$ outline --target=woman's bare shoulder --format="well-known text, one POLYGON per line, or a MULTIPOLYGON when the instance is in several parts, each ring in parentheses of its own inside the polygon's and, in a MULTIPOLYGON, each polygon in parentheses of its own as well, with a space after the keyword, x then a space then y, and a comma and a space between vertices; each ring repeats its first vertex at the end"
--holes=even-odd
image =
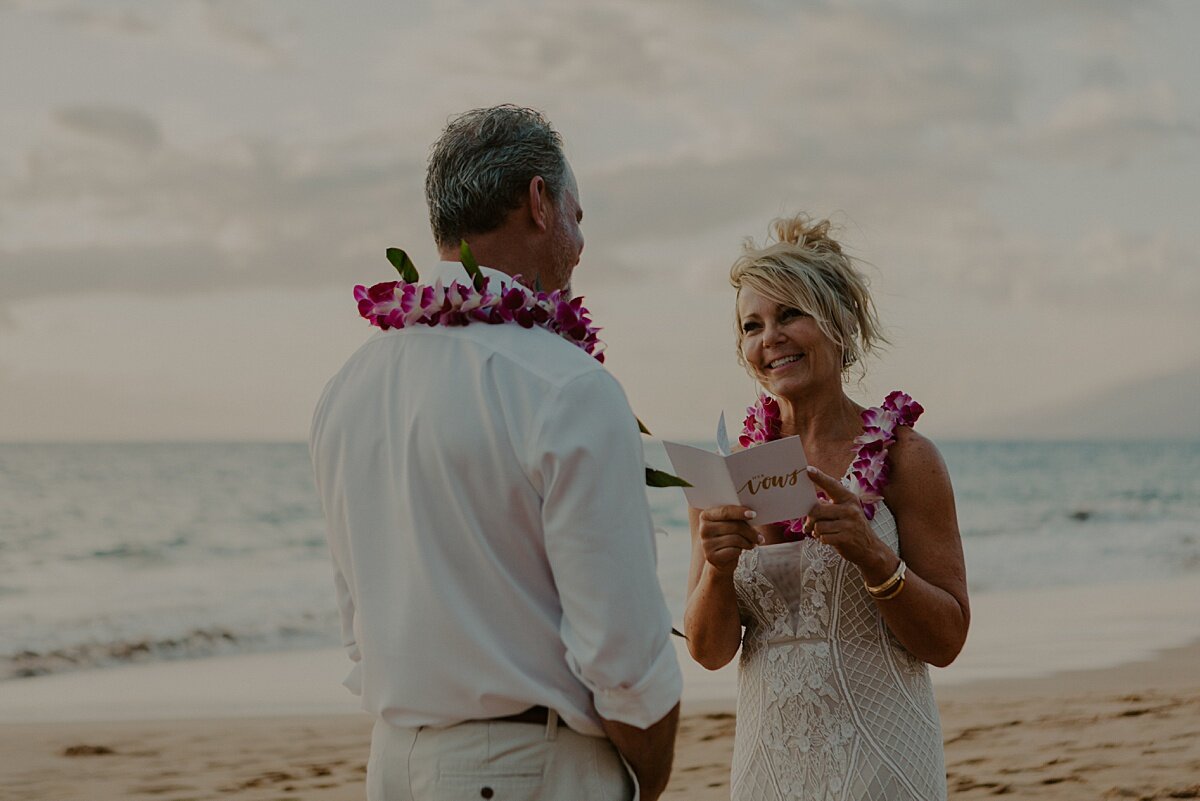
POLYGON ((889 454, 895 463, 905 463, 911 460, 922 461, 932 459, 942 463, 942 458, 939 450, 932 440, 910 426, 899 426, 896 430, 896 438, 889 450, 889 454))
POLYGON ((949 473, 941 453, 931 439, 907 426, 903 426, 896 431, 896 440, 889 449, 889 488, 893 491, 887 494, 905 496, 910 492, 917 491, 923 494, 949 488, 949 473))

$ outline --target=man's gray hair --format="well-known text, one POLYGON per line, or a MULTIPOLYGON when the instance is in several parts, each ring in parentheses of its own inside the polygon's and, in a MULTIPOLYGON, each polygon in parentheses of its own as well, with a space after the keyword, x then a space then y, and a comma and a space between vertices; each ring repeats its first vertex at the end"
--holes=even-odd
POLYGON ((567 167, 560 136, 539 111, 506 104, 488 108, 471 110, 452 118, 431 150, 425 184, 426 195, 434 237, 439 247, 455 245, 469 234, 488 232, 500 226, 509 212, 518 207, 526 195, 530 181, 537 176, 542 176, 552 199, 560 201, 565 185, 567 167))

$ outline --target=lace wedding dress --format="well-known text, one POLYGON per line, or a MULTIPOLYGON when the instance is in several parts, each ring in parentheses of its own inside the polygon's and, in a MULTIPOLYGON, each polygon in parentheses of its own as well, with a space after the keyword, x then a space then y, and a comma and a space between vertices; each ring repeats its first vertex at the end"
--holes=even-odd
MULTIPOLYGON (((864 587, 859 570, 830 547, 809 539, 755 548, 743 553, 734 578, 745 631, 742 644, 735 741, 731 780, 733 801, 934 801, 947 798, 942 736, 927 665, 909 654, 890 633, 864 587)), ((876 534, 892 549, 899 551, 896 523, 889 509, 880 501, 871 524, 876 534)))

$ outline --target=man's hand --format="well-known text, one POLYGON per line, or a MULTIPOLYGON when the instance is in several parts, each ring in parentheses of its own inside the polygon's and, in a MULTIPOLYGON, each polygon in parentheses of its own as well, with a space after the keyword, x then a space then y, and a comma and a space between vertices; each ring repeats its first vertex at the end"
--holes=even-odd
POLYGON ((639 785, 641 801, 656 801, 665 789, 671 772, 680 707, 678 703, 665 717, 645 730, 628 724, 602 719, 605 732, 632 769, 639 785))

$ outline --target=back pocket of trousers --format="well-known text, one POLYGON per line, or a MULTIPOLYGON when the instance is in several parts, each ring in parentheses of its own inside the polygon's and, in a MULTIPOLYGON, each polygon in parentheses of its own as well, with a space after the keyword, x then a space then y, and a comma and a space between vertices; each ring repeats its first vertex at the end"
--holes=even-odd
POLYGON ((541 770, 498 772, 453 770, 439 772, 434 795, 435 801, 531 801, 540 799, 544 776, 541 770))

